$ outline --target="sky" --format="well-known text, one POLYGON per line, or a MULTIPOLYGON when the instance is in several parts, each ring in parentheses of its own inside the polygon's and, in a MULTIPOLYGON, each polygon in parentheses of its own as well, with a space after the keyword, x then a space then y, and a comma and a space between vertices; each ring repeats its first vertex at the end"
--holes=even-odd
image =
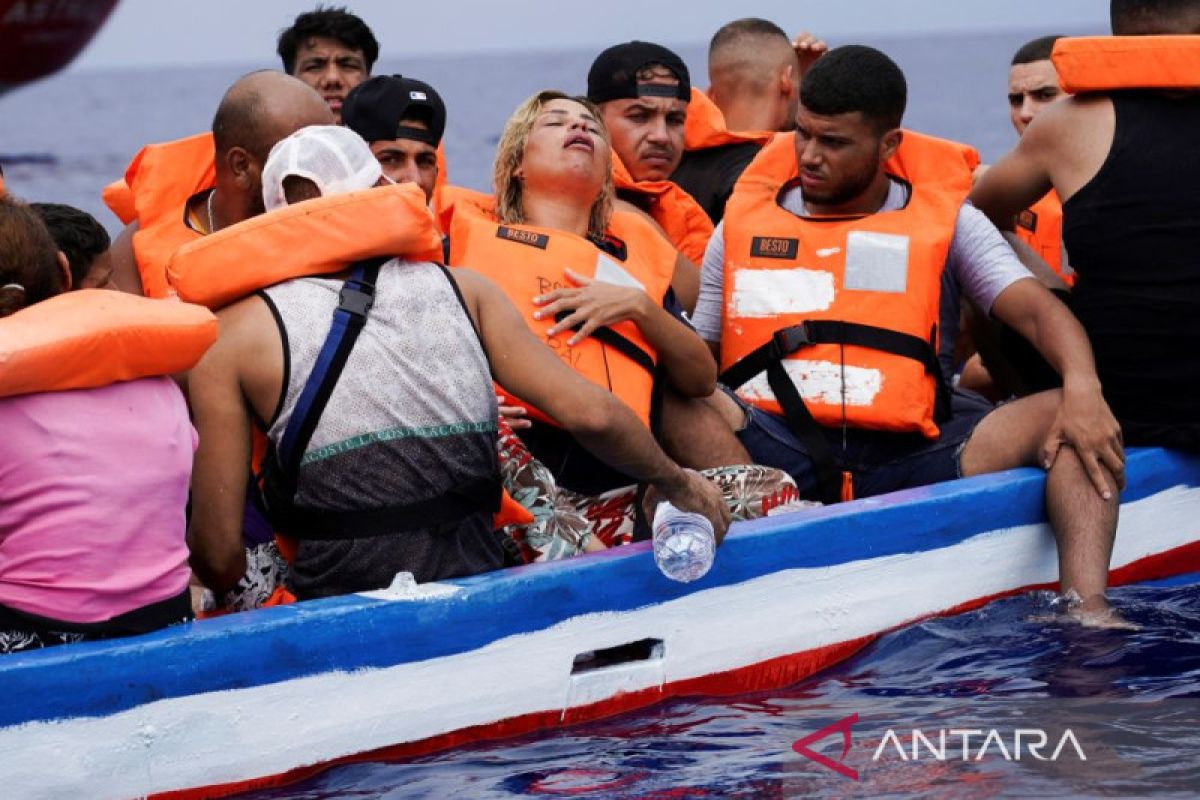
MULTIPOLYGON (((674 44, 704 42, 724 23, 741 16, 761 16, 794 33, 804 29, 845 42, 854 35, 908 34, 928 32, 1044 29, 1048 34, 1107 28, 1108 3, 1100 0, 813 0, 602 0, 506 0, 362 0, 345 4, 368 23, 381 43, 382 57, 457 52, 589 49, 635 38, 674 44)), ((84 70, 113 67, 260 61, 265 46, 272 52, 278 32, 298 14, 314 7, 317 0, 121 0, 110 20, 71 69, 84 70)))

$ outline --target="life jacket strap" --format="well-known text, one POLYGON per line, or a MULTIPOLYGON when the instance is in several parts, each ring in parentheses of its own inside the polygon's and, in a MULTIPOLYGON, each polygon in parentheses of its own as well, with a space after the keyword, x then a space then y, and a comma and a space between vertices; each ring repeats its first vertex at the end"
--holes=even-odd
POLYGON ((816 422, 783 364, 788 357, 806 347, 821 344, 851 345, 865 347, 912 359, 923 365, 927 373, 934 377, 937 388, 934 419, 946 419, 950 412, 949 390, 944 381, 932 342, 936 341, 936 325, 932 330, 928 341, 909 334, 865 324, 831 320, 817 320, 803 322, 777 330, 769 341, 745 356, 722 373, 718 379, 726 386, 735 390, 762 372, 766 372, 768 383, 783 412, 789 427, 806 449, 813 462, 821 501, 827 504, 839 502, 843 497, 842 477, 836 465, 832 450, 820 424, 816 422))
MULTIPOLYGON (((616 350, 650 374, 655 374, 656 366, 655 360, 649 353, 629 339, 608 326, 603 326, 592 332, 591 337, 602 343, 616 350)), ((555 322, 561 321, 573 313, 568 310, 562 310, 555 315, 555 322)), ((572 330, 578 331, 583 325, 575 326, 572 330)))

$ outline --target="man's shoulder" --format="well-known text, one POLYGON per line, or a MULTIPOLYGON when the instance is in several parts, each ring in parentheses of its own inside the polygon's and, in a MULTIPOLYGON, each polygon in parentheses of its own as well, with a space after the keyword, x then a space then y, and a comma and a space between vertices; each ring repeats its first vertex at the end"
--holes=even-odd
POLYGON ((1036 117, 1026 130, 1021 140, 1021 148, 1025 150, 1054 151, 1068 151, 1072 149, 1077 138, 1095 130, 1098 124, 1113 117, 1113 103, 1110 95, 1099 93, 1090 93, 1083 95, 1071 96, 1048 106, 1036 117))

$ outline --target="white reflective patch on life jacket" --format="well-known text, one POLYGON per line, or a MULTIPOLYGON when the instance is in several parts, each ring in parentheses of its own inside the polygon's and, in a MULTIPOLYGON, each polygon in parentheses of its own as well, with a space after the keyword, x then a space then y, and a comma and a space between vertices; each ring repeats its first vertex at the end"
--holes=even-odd
POLYGON ((595 280, 626 287, 635 288, 645 292, 645 286, 615 261, 603 253, 598 253, 594 276, 595 280))
MULTIPOLYGON (((798 389, 804 401, 833 405, 841 405, 843 401, 843 367, 839 363, 798 359, 784 360, 785 369, 798 389)), ((881 370, 847 365, 844 369, 846 406, 870 406, 883 388, 884 377, 881 370)), ((738 395, 747 401, 776 400, 763 371, 737 390, 738 395)))
POLYGON ((770 270, 738 269, 733 271, 734 284, 729 313, 730 317, 753 318, 768 318, 785 314, 807 313, 826 310, 832 305, 836 294, 834 276, 832 272, 802 269, 770 270))
POLYGON ((910 240, 908 236, 864 231, 852 231, 847 236, 844 283, 845 289, 904 294, 907 289, 907 280, 910 240))

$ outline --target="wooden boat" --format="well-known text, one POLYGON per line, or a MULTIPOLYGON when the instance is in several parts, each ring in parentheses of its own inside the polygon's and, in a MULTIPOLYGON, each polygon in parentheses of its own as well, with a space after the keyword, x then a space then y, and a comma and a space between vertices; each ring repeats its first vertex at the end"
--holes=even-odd
MULTIPOLYGON (((36 797, 216 796, 302 778, 332 763, 420 754, 462 743, 598 718, 688 694, 728 694, 788 685, 850 655, 879 634, 927 617, 970 609, 1002 596, 1053 585, 1056 575, 1055 546, 1044 520, 1042 473, 1028 468, 741 524, 728 537, 710 574, 693 584, 672 583, 659 573, 645 543, 572 560, 433 584, 277 607, 193 624, 130 639, 72 645, 0 658, 0 758, 8 790, 36 797)), ((1131 450, 1113 566, 1114 584, 1200 571, 1200 457, 1155 450, 1131 450)))

